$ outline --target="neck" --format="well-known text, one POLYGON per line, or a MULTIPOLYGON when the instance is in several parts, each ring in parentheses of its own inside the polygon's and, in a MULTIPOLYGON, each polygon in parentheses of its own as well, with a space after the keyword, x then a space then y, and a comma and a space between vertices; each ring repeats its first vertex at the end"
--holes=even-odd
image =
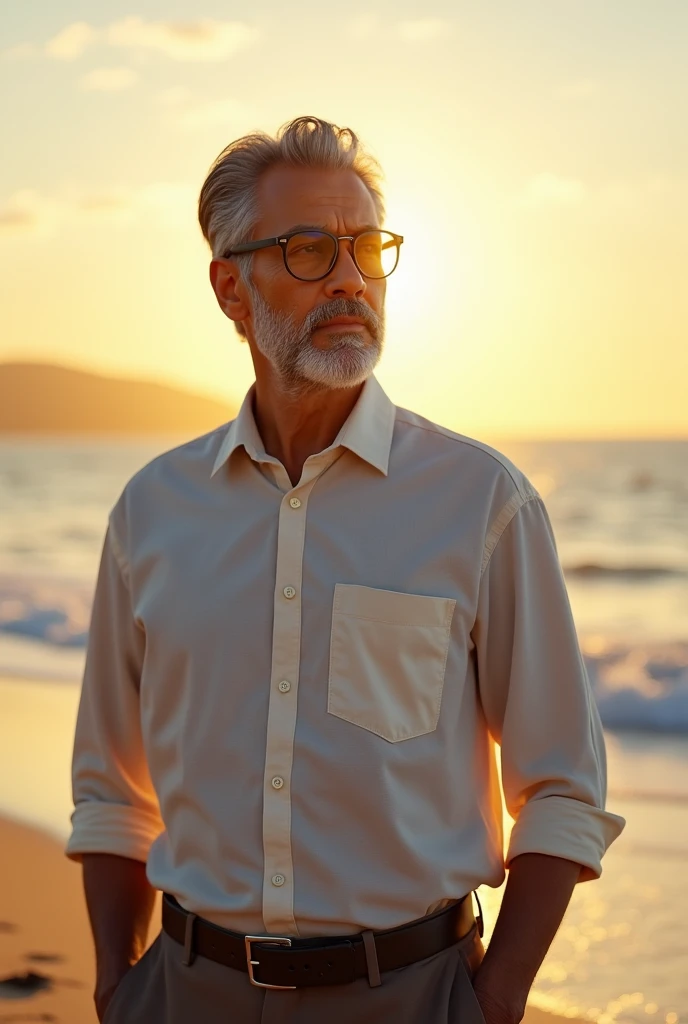
POLYGON ((301 477, 304 464, 308 457, 322 451, 331 445, 351 412, 360 395, 363 384, 350 388, 319 390, 305 393, 299 397, 287 396, 276 386, 274 379, 256 378, 253 414, 267 454, 279 460, 284 466, 293 485, 297 484, 301 477))

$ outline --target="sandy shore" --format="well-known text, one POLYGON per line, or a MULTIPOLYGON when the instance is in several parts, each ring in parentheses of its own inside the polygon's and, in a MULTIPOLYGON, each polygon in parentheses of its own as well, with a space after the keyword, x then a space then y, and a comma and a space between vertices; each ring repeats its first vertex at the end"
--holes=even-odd
MULTIPOLYGON (((92 1000, 95 966, 87 914, 81 883, 81 867, 64 857, 61 846, 51 836, 0 817, 0 1024, 29 1024, 34 1021, 55 1024, 97 1024, 92 1000), (22 978, 30 974, 36 976, 21 986, 8 983, 7 978, 22 978)), ((524 1024, 581 1024, 571 1018, 559 1017, 529 1006, 524 1024)), ((159 908, 155 908, 149 940, 159 931, 159 908)))
POLYGON ((39 831, 0 817, 0 1023, 9 1024, 45 1021, 54 1024, 98 1024, 92 998, 95 975, 95 961, 81 880, 81 867, 66 858, 58 841, 39 831), (9 977, 22 977, 28 974, 39 976, 23 990, 6 982, 9 977))

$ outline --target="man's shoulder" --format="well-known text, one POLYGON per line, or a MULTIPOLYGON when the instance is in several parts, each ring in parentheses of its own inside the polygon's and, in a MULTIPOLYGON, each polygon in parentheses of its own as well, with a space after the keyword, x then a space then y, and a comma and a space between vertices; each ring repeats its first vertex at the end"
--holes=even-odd
POLYGON ((230 420, 208 432, 162 452, 146 463, 130 477, 121 494, 118 504, 150 498, 157 492, 161 493, 186 482, 210 483, 211 474, 217 453, 231 422, 230 420))
POLYGON ((517 494, 525 500, 537 495, 535 488, 521 468, 502 452, 487 443, 475 438, 455 431, 428 419, 407 408, 396 407, 396 423, 418 440, 420 446, 427 446, 429 454, 444 453, 447 459, 456 464, 456 470, 469 470, 477 474, 489 486, 498 482, 513 486, 517 494))

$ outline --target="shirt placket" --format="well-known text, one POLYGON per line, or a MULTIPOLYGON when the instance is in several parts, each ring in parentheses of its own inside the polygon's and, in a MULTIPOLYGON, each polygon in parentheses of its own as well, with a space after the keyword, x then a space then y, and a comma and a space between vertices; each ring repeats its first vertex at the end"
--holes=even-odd
POLYGON ((299 935, 294 914, 294 873, 291 844, 291 780, 296 723, 300 657, 303 560, 308 499, 318 478, 339 455, 335 450, 307 460, 299 484, 284 494, 279 510, 273 628, 272 661, 265 762, 263 804, 263 849, 264 853, 263 916, 266 933, 278 935, 299 935))

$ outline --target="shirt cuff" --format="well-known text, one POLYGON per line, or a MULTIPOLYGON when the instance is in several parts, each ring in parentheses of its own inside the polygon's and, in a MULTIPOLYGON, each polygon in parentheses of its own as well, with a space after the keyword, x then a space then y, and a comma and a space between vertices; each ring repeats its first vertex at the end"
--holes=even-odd
POLYGON ((98 801, 87 801, 76 806, 72 816, 72 832, 64 851, 69 859, 80 862, 84 853, 108 853, 146 862, 151 845, 161 832, 161 822, 157 815, 132 806, 98 801))
POLYGON ((539 853, 571 860, 582 865, 578 883, 599 878, 602 872, 601 858, 623 829, 626 819, 579 800, 557 796, 530 799, 523 807, 512 829, 505 864, 508 869, 511 860, 523 853, 539 853))

